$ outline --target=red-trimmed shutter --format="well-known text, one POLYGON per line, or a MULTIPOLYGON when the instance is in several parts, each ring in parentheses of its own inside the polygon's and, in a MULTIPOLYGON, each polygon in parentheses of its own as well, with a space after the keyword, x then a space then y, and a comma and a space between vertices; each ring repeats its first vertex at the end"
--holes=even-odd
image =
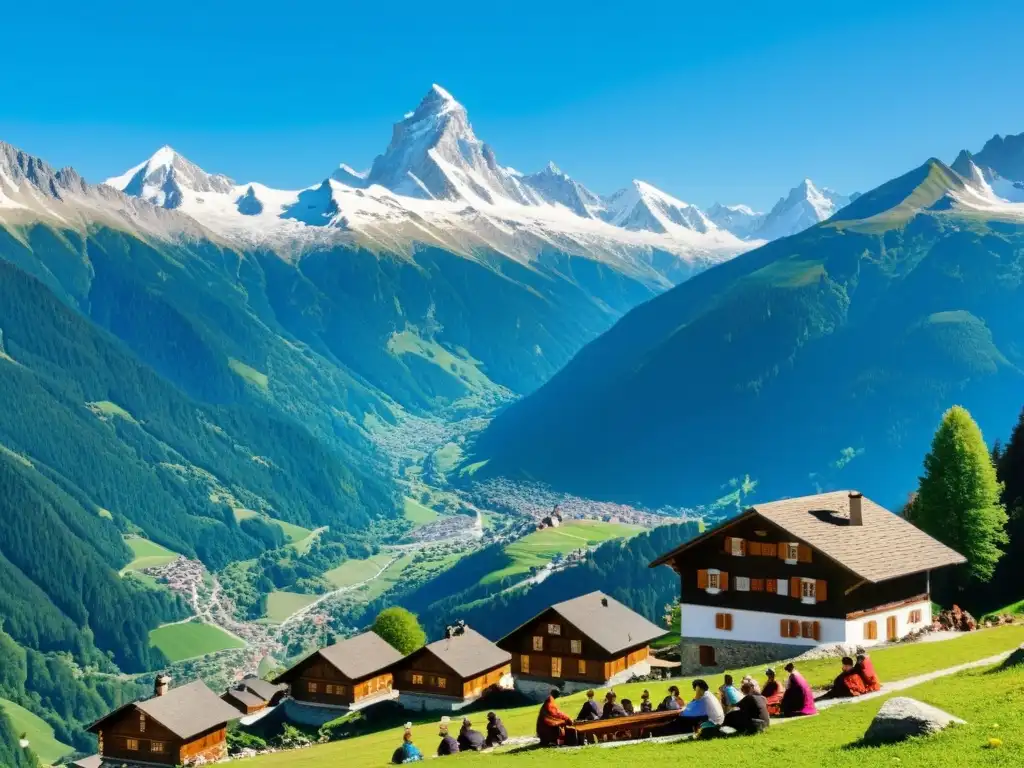
POLYGON ((825 580, 817 580, 816 585, 816 601, 823 601, 827 600, 827 584, 825 580))
POLYGON ((790 596, 798 599, 802 599, 801 579, 798 577, 790 577, 790 596))
POLYGON ((798 544, 798 562, 808 563, 812 560, 811 548, 808 545, 798 544))
POLYGON ((708 585, 708 574, 707 570, 697 570, 697 585, 698 589, 706 589, 708 585))
POLYGON ((727 572, 721 572, 719 577, 720 587, 721 591, 727 591, 729 588, 729 576, 727 572))
POLYGON ((726 536, 724 538, 724 550, 726 554, 731 554, 732 550, 732 537, 726 536))

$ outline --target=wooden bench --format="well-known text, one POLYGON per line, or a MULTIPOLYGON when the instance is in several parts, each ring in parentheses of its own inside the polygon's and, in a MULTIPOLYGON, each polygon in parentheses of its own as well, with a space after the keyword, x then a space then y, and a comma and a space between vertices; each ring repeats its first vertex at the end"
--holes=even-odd
POLYGON ((677 709, 629 715, 624 717, 604 719, 593 721, 578 721, 573 725, 581 739, 590 743, 607 738, 622 739, 641 739, 649 736, 669 725, 681 715, 677 709))

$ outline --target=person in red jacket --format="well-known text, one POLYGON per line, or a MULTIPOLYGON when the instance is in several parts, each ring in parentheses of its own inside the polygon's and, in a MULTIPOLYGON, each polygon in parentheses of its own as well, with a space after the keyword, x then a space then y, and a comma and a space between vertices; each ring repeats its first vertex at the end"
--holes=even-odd
POLYGON ((868 692, 864 682, 859 673, 855 667, 853 659, 845 656, 842 660, 842 672, 836 677, 830 690, 822 696, 818 697, 815 701, 820 701, 835 698, 846 698, 858 696, 868 692))
POLYGON ((881 684, 871 660, 865 653, 859 653, 856 658, 857 660, 855 667, 863 682, 867 691, 871 692, 881 690, 881 684))

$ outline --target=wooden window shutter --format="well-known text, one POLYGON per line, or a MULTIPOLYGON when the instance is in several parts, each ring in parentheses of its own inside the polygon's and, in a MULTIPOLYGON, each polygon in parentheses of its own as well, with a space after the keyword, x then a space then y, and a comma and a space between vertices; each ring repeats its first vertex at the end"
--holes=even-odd
POLYGON ((715 613, 715 629, 723 629, 724 622, 723 617, 724 615, 720 613, 715 613))
POLYGON ((708 574, 707 570, 698 570, 697 575, 697 585, 698 589, 706 589, 708 585, 708 574))
POLYGON ((776 593, 776 579, 772 578, 767 578, 765 582, 766 591, 770 593, 776 593))
POLYGON ((758 578, 752 578, 751 581, 751 591, 758 592, 763 592, 765 589, 765 580, 758 578))
POLYGON ((806 563, 812 560, 811 548, 807 545, 799 544, 798 547, 798 561, 806 563))
POLYGON ((789 630, 789 621, 783 618, 780 623, 780 632, 782 637, 786 638, 790 637, 789 630))
POLYGON ((794 620, 790 622, 790 633, 792 637, 800 637, 801 626, 799 621, 794 620))
POLYGON ((816 585, 816 601, 825 601, 827 598, 827 584, 825 580, 817 580, 816 585))
POLYGON ((821 634, 820 627, 820 621, 813 621, 813 637, 816 641, 820 641, 821 634))
POLYGON ((750 541, 748 545, 749 554, 753 556, 762 555, 762 546, 760 542, 750 541))
POLYGON ((719 581, 720 583, 720 590, 724 591, 728 590, 729 586, 729 577, 728 573, 724 571, 720 573, 719 581))
POLYGON ((732 537, 726 536, 724 538, 724 550, 726 554, 731 554, 732 537))
POLYGON ((732 631, 733 625, 732 618, 732 614, 730 613, 724 615, 725 619, 725 629, 728 631, 732 631))
POLYGON ((786 560, 786 551, 787 547, 785 543, 781 543, 776 545, 776 554, 779 559, 786 560))
POLYGON ((802 599, 801 580, 799 577, 790 577, 790 596, 798 599, 802 599))
POLYGON ((748 547, 748 542, 744 539, 740 539, 740 550, 742 555, 747 555, 748 547))

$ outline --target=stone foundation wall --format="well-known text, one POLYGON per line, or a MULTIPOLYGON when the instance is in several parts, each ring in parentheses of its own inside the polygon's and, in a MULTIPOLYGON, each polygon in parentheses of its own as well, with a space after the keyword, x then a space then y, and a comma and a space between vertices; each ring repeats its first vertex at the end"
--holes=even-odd
POLYGON ((814 647, 814 644, 804 646, 774 643, 763 643, 696 638, 685 638, 680 644, 680 674, 686 675, 721 672, 793 658, 814 647), (702 666, 700 662, 700 646, 711 646, 715 652, 715 666, 702 666))
POLYGON ((397 700, 405 709, 416 712, 425 712, 449 713, 459 711, 480 699, 480 695, 464 699, 460 699, 412 693, 400 692, 397 700))
POLYGON ((608 680, 601 683, 561 679, 557 680, 515 676, 515 687, 520 693, 537 702, 544 701, 552 689, 558 689, 562 697, 591 689, 605 688, 623 684, 635 677, 649 675, 651 671, 650 663, 646 660, 638 663, 615 675, 608 680))

